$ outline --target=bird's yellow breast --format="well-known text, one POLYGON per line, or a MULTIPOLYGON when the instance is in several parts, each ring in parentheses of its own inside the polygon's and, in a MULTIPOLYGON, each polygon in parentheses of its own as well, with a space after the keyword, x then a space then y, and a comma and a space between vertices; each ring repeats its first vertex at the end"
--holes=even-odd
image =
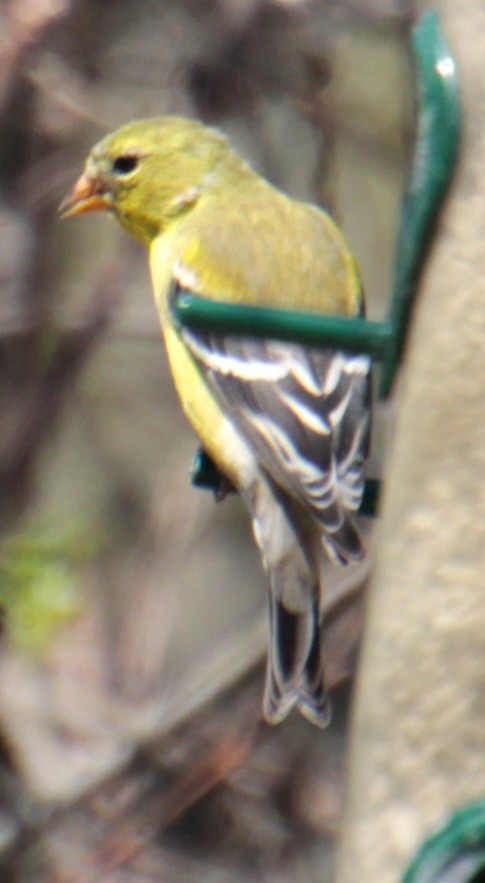
POLYGON ((221 410, 198 366, 183 342, 171 316, 168 301, 168 293, 171 283, 174 264, 174 252, 170 234, 156 238, 150 249, 150 267, 156 304, 160 319, 168 359, 175 386, 185 414, 201 441, 204 448, 226 476, 236 487, 249 486, 253 479, 256 466, 253 456, 243 439, 221 410))

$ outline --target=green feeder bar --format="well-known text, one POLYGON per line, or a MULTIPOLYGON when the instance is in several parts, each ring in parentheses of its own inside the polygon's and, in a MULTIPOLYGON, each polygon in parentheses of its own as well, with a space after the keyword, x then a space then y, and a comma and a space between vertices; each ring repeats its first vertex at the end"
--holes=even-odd
MULTIPOLYGON (((379 393, 384 399, 390 393, 403 351, 409 320, 421 270, 441 203, 451 179, 457 156, 460 131, 460 115, 455 64, 442 35, 438 14, 430 12, 422 17, 412 30, 412 45, 416 69, 417 97, 417 125, 416 142, 409 184, 403 198, 395 262, 395 274, 388 317, 380 322, 271 308, 242 306, 209 300, 182 289, 176 298, 173 308, 177 322, 184 327, 216 334, 230 334, 295 342, 306 346, 339 348, 349 352, 369 354, 375 362, 382 363, 379 393)), ((210 466, 204 475, 206 461, 203 456, 194 466, 193 479, 195 485, 216 487, 214 476, 210 480, 210 466)))
POLYGON ((457 811, 444 826, 426 841, 404 875, 403 883, 485 883, 485 801, 481 800, 457 811))

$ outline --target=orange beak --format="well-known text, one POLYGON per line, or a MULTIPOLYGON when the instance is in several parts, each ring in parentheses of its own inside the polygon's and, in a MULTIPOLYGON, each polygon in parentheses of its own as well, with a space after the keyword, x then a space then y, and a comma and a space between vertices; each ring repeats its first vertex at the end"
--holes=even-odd
POLYGON ((72 189, 62 201, 59 207, 59 211, 63 219, 68 218, 95 211, 108 210, 112 205, 112 199, 111 194, 107 191, 105 186, 97 179, 89 176, 85 171, 75 184, 72 189))

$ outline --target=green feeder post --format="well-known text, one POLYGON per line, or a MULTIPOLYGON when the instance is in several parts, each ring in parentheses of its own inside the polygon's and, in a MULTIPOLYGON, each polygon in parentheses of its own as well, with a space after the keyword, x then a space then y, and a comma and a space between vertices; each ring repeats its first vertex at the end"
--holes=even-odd
POLYGON ((412 44, 415 61, 418 105, 416 141, 410 180, 403 198, 395 262, 395 279, 392 292, 389 324, 391 331, 388 350, 383 362, 380 391, 382 398, 389 395, 401 357, 420 274, 432 235, 435 221, 452 176, 458 153, 461 121, 455 62, 448 49, 441 32, 439 19, 436 13, 427 13, 412 30, 412 44))

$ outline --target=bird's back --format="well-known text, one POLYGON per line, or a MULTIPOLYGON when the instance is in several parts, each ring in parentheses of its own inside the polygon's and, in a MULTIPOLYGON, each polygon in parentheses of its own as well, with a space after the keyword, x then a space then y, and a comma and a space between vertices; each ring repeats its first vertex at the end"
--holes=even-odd
POLYGON ((180 264, 194 273, 194 282, 205 296, 237 303, 274 306, 345 315, 356 315, 360 312, 362 297, 361 285, 355 263, 343 235, 328 215, 319 208, 290 199, 251 171, 234 187, 226 186, 224 178, 216 183, 201 199, 199 204, 180 223, 176 232, 176 248, 180 264))

